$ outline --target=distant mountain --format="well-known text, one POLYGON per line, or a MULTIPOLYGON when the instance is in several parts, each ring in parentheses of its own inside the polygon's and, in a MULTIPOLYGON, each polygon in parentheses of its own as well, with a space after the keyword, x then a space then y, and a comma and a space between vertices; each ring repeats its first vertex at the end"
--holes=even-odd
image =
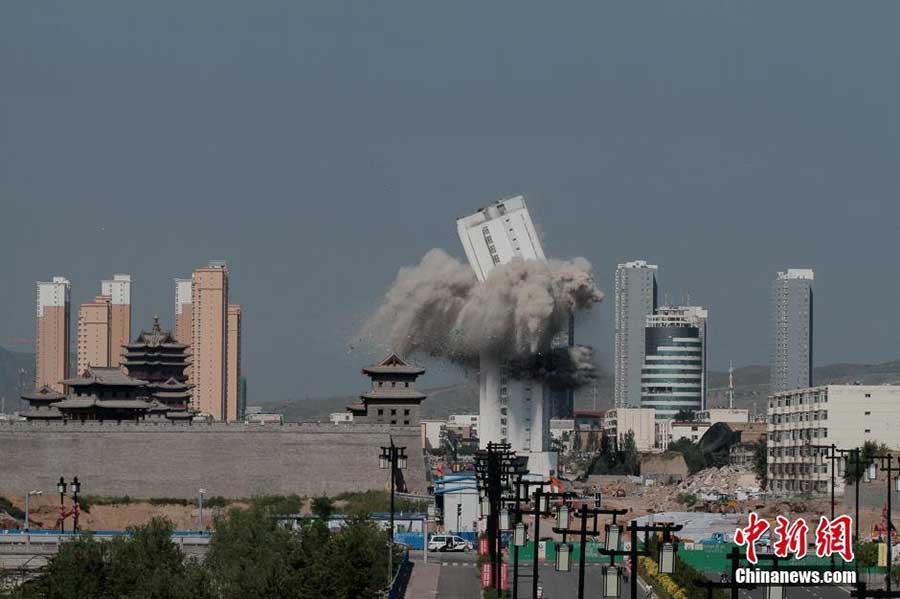
POLYGON ((4 398, 7 412, 17 411, 22 384, 27 389, 33 388, 35 358, 34 354, 28 353, 12 352, 0 346, 0 398, 4 398))
MULTIPOLYGON (((814 381, 816 385, 833 384, 900 384, 900 360, 878 364, 834 364, 814 368, 814 381)), ((470 380, 459 384, 424 390, 429 396, 423 403, 423 417, 428 418, 443 418, 452 413, 478 413, 478 387, 476 381, 470 380)), ((346 406, 359 400, 356 395, 324 398, 258 403, 266 409, 283 413, 287 421, 312 420, 327 421, 330 412, 344 411, 346 406)), ((765 411, 765 402, 768 395, 769 371, 768 366, 748 366, 734 369, 735 391, 735 406, 753 411, 765 411)), ((606 410, 612 407, 613 386, 612 377, 602 374, 594 387, 585 387, 576 391, 575 401, 577 409, 593 409, 606 410)), ((708 375, 709 383, 708 399, 710 407, 718 407, 727 405, 728 372, 709 371, 708 375)))
MULTIPOLYGON (((900 360, 876 364, 834 364, 813 368, 813 381, 815 385, 838 384, 852 384, 857 383, 867 385, 900 384, 900 360)), ((766 407, 765 403, 769 392, 769 368, 765 366, 749 366, 734 369, 735 397, 735 406, 759 412, 765 411, 766 407)), ((718 407, 727 405, 728 372, 709 371, 708 376, 709 383, 708 400, 710 407, 718 407)))

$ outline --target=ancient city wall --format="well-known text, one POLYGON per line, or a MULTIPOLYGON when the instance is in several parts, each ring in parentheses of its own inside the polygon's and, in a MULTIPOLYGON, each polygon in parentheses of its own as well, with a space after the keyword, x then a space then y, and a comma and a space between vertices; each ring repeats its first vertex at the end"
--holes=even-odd
POLYGON ((360 424, 307 424, 263 425, 191 424, 49 424, 16 422, 0 424, 0 494, 22 495, 33 488, 53 493, 59 476, 79 477, 84 495, 148 497, 195 497, 199 488, 205 488, 207 496, 241 498, 264 494, 334 495, 342 492, 387 488, 388 472, 379 468, 380 446, 387 445, 392 434, 395 444, 408 447, 409 467, 404 474, 411 491, 424 492, 426 484, 419 428, 360 424))

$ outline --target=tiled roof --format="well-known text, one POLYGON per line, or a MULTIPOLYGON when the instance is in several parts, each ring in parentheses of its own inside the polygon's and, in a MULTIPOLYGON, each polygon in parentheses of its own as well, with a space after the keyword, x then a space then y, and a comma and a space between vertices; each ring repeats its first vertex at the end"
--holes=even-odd
POLYGON ((411 365, 399 357, 396 353, 392 353, 378 364, 376 365, 363 368, 364 374, 403 374, 420 375, 426 372, 424 368, 411 365))
POLYGON ((114 386, 132 386, 136 387, 145 385, 146 381, 132 378, 123 373, 119 368, 113 367, 99 367, 89 366, 82 374, 79 378, 67 379, 61 382, 69 386, 105 385, 114 386))

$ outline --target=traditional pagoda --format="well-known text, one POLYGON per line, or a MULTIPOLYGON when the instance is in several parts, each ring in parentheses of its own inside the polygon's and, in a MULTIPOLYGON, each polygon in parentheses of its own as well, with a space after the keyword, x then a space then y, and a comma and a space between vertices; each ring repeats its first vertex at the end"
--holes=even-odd
POLYGON ((29 403, 29 410, 21 414, 29 420, 56 420, 61 419, 63 415, 53 404, 65 399, 65 395, 59 393, 48 386, 45 386, 40 389, 23 394, 21 398, 29 403))
POLYGON ((142 330, 134 342, 126 345, 122 365, 127 370, 128 375, 146 382, 146 394, 149 400, 162 406, 166 412, 173 412, 167 417, 192 417, 188 412, 191 396, 191 387, 187 382, 188 378, 185 371, 190 364, 190 355, 188 346, 178 342, 170 332, 161 330, 157 315, 150 333, 142 330), (179 415, 174 412, 185 412, 179 415))
POLYGON ((378 364, 363 368, 362 372, 371 379, 371 389, 360 395, 361 402, 347 407, 347 411, 352 412, 355 422, 386 424, 402 426, 420 426, 421 403, 427 396, 416 389, 415 384, 417 378, 424 373, 425 369, 406 362, 393 352, 378 364))
POLYGON ((142 421, 149 413, 151 405, 146 398, 145 381, 131 378, 115 367, 94 367, 88 366, 80 377, 69 379, 62 381, 68 391, 66 398, 50 405, 60 411, 64 420, 97 421, 142 421))

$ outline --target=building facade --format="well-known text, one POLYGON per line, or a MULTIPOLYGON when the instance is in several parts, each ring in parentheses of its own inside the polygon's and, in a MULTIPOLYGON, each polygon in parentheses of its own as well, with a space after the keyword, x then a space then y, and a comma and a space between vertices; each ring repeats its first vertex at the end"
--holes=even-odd
POLYGON ((195 269, 192 278, 192 337, 192 357, 191 382, 194 386, 193 393, 193 408, 219 422, 227 418, 227 318, 228 296, 228 270, 224 262, 211 262, 208 266, 195 269))
MULTIPOLYGON (((549 388, 539 381, 527 381, 511 378, 506 362, 497 356, 482 354, 480 358, 479 389, 479 442, 482 449, 490 442, 508 442, 517 453, 529 457, 529 468, 532 472, 547 474, 556 470, 556 454, 550 451, 549 421, 551 414, 549 388)), ((499 201, 457 221, 458 234, 470 265, 479 281, 485 281, 493 269, 514 259, 533 260, 546 260, 544 252, 523 196, 515 197, 499 201)))
POLYGON ((132 316, 131 303, 131 276, 127 274, 114 274, 112 279, 101 281, 101 295, 109 298, 110 302, 109 331, 110 348, 109 355, 109 366, 118 367, 122 360, 123 347, 131 341, 131 320, 132 316))
POLYGON ((651 451, 656 443, 656 425, 655 410, 648 408, 617 408, 606 412, 603 422, 604 432, 610 439, 614 439, 621 449, 629 432, 633 434, 636 447, 638 451, 651 451))
MULTIPOLYGON (((886 445, 891 450, 900 449, 900 386, 829 385, 775 393, 769 397, 767 422, 769 487, 775 493, 825 492, 830 490, 830 460, 824 458, 833 443, 840 450, 861 447, 868 441, 886 445)), ((835 476, 839 487, 843 488, 843 476, 835 476)))
POLYGON ((641 374, 641 407, 656 409, 656 419, 674 419, 680 410, 700 411, 703 406, 703 345, 700 335, 700 328, 679 309, 661 308, 655 314, 647 317, 645 332, 645 359, 641 374))
POLYGON ((175 328, 174 330, 175 338, 181 343, 191 346, 193 329, 192 324, 192 279, 175 278, 175 328))
POLYGON ((395 354, 391 354, 379 363, 362 369, 363 373, 371 379, 371 388, 360 396, 361 402, 348 406, 346 410, 352 414, 354 423, 390 424, 396 426, 420 426, 421 418, 421 403, 427 396, 415 388, 416 379, 424 373, 426 369, 407 363, 395 354))
POLYGON ((779 272, 772 286, 772 343, 770 363, 770 394, 792 389, 807 388, 813 385, 812 374, 813 370, 813 290, 814 272, 809 269, 789 269, 785 272, 779 272))
POLYGON ((79 374, 85 371, 88 366, 106 367, 110 366, 111 346, 110 330, 111 318, 111 300, 109 296, 100 295, 90 302, 84 303, 79 307, 77 329, 77 373, 79 374))
POLYGON ((236 304, 229 304, 227 310, 227 338, 226 395, 227 421, 232 422, 238 422, 244 419, 245 408, 244 404, 241 381, 241 333, 242 313, 241 306, 236 304))
POLYGON ((657 307, 657 266, 641 260, 618 264, 615 276, 615 318, 614 377, 615 381, 614 404, 617 408, 635 408, 641 406, 641 371, 644 361, 645 342, 644 331, 647 316, 652 315, 657 307))
POLYGON ((56 276, 49 282, 37 282, 36 321, 36 352, 35 389, 47 387, 62 394, 65 390, 62 381, 69 376, 70 312, 70 302, 71 284, 66 278, 56 276))

